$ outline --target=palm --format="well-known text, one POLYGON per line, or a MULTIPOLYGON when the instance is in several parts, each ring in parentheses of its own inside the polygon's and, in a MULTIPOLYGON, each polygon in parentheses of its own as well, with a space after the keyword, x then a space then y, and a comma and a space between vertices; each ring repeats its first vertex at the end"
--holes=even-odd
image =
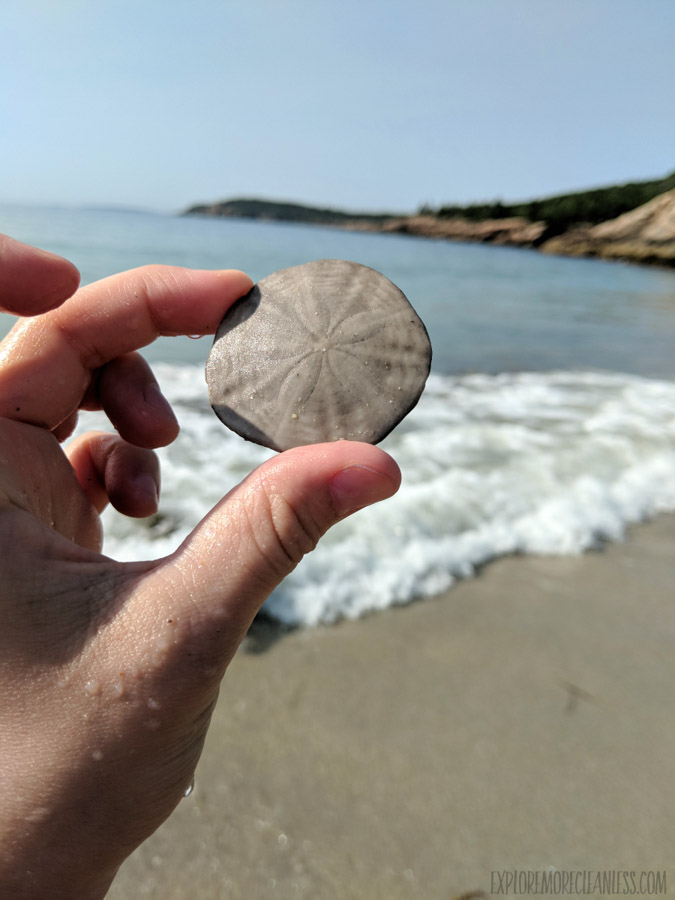
POLYGON ((75 543, 92 550, 99 550, 101 545, 101 528, 98 514, 81 490, 66 456, 55 437, 42 429, 4 419, 0 421, 0 446, 2 455, 0 469, 0 501, 6 509, 28 513, 35 521, 36 529, 41 522, 75 543))
MULTIPOLYGON (((0 614, 0 667, 6 692, 19 690, 49 740, 40 743, 31 733, 26 742, 14 739, 11 757, 18 763, 41 747, 38 769, 52 778, 64 758, 85 758, 95 763, 71 774, 67 786, 74 823, 103 815, 126 847, 134 847, 170 813, 193 776, 215 697, 219 672, 180 687, 166 677, 178 636, 178 623, 148 621, 137 613, 147 601, 143 578, 156 564, 120 564, 94 551, 101 539, 97 511, 84 496, 56 439, 40 429, 4 420, 0 425, 0 442, 6 462, 0 471, 0 495, 4 499, 0 529, 13 550, 0 559, 0 580, 5 589, 0 614), (93 790, 98 770, 105 772, 107 791, 93 790), (166 715, 182 692, 181 716, 166 715), (129 752, 134 756, 134 768, 129 772, 129 752), (27 697, 26 684, 34 686, 27 697)), ((24 810, 46 810, 45 785, 32 771, 30 779, 19 786, 24 810)))

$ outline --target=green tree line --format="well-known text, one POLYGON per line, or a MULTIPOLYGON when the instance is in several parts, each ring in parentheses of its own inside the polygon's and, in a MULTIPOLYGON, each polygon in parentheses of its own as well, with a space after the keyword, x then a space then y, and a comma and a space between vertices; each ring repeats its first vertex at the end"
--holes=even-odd
POLYGON ((248 198, 237 198, 213 204, 192 206, 183 214, 190 215, 198 214, 225 217, 237 217, 298 222, 312 224, 342 224, 352 222, 363 222, 382 223, 392 218, 392 214, 358 213, 332 209, 311 207, 289 202, 248 198))
POLYGON ((544 220, 547 224, 547 236, 558 234, 580 224, 595 224, 612 219, 647 202, 659 194, 675 188, 675 172, 662 179, 642 182, 635 182, 510 204, 505 204, 500 200, 489 203, 472 204, 466 206, 444 205, 434 213, 441 218, 459 217, 474 221, 505 218, 517 216, 533 222, 544 220))

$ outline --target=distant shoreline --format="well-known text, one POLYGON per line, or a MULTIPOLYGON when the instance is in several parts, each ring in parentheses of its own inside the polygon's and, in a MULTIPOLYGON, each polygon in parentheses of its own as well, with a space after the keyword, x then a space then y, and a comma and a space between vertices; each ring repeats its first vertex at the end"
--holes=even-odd
POLYGON ((500 202, 466 207, 443 207, 436 211, 425 209, 415 214, 353 212, 257 198, 236 198, 209 204, 193 205, 179 215, 215 218, 239 218, 267 221, 281 221, 387 234, 403 234, 427 238, 536 249, 545 253, 675 267, 675 173, 665 179, 601 189, 506 206, 500 202))

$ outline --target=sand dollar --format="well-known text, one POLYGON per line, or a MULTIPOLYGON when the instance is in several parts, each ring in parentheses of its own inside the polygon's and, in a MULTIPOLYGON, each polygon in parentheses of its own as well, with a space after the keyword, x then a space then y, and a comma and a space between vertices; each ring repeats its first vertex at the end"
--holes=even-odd
POLYGON ((382 274, 366 266, 343 260, 320 260, 274 272, 256 284, 248 294, 233 305, 221 322, 205 367, 210 401, 218 417, 230 428, 248 440, 279 451, 305 444, 344 439, 376 443, 383 439, 418 402, 429 372, 432 352, 426 329, 403 293, 382 274))

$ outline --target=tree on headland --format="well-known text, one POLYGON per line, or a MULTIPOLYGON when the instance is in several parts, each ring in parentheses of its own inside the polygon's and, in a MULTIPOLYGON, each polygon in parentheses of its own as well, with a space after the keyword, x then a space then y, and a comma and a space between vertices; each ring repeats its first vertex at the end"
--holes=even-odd
POLYGON ((462 218, 472 221, 513 217, 521 217, 531 222, 544 221, 547 225, 547 236, 560 234, 577 225, 592 225, 615 218, 647 202, 662 193, 675 188, 675 172, 662 179, 642 182, 636 182, 554 196, 505 205, 501 201, 463 206, 455 205, 442 206, 435 214, 440 218, 462 218))

